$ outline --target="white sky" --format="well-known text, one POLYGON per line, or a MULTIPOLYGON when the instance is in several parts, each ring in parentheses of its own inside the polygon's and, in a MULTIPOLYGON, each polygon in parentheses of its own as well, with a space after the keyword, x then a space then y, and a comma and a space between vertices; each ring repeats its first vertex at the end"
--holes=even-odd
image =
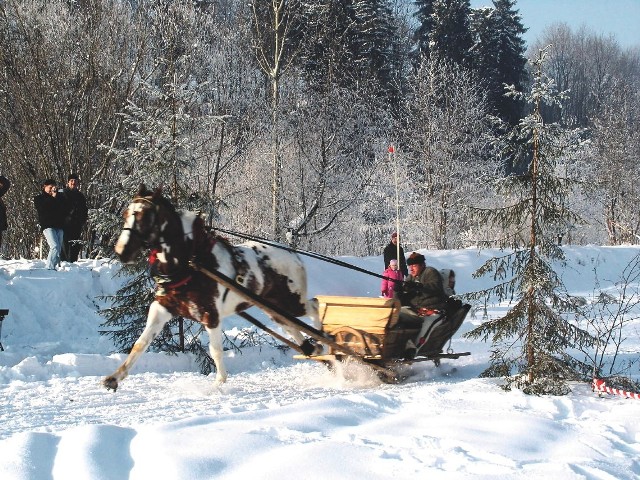
MULTIPOLYGON (((529 28, 524 37, 528 44, 535 41, 548 25, 557 22, 564 22, 570 25, 574 31, 584 24, 595 32, 607 35, 612 33, 623 48, 635 46, 640 47, 640 0, 518 0, 516 6, 521 15, 524 26, 529 28)), ((492 5, 491 0, 471 0, 472 8, 492 5)))

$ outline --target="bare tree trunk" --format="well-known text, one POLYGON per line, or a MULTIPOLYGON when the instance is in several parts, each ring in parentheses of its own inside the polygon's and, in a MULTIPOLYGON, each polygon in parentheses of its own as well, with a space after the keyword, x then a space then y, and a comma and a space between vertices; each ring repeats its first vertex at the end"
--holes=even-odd
MULTIPOLYGON (((537 237, 536 228, 538 194, 537 188, 539 153, 539 133, 536 127, 533 132, 533 155, 531 169, 531 193, 532 199, 531 203, 530 220, 529 268, 534 268, 533 262, 535 262, 537 237)), ((535 288, 531 285, 527 291, 527 346, 528 382, 533 383, 535 376, 533 368, 535 362, 535 348, 534 344, 535 318, 536 309, 535 304, 535 288)), ((542 121, 540 114, 540 103, 538 99, 536 102, 536 113, 540 122, 542 121)))

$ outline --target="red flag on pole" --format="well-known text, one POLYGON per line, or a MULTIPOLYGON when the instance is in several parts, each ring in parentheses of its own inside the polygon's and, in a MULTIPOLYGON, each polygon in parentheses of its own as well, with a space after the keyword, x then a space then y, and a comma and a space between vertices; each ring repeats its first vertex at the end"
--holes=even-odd
POLYGON ((393 145, 390 145, 388 148, 388 152, 391 153, 395 153, 395 149, 393 145))

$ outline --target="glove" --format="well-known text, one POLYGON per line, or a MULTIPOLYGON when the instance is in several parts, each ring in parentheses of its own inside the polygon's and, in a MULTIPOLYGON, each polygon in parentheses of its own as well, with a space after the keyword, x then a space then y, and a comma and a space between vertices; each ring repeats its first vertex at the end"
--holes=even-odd
POLYGON ((406 282, 403 284, 403 288, 405 292, 410 293, 415 293, 420 291, 422 287, 421 283, 415 282, 406 282))

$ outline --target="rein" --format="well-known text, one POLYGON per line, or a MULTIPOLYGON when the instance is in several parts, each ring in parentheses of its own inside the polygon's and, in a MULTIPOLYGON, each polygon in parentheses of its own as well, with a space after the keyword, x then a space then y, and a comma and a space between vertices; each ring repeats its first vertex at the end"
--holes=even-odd
MULTIPOLYGON (((209 232, 215 231, 247 240, 253 241, 291 252, 306 256, 329 263, 372 276, 377 278, 389 280, 398 283, 404 283, 404 281, 390 278, 385 276, 356 266, 328 256, 309 251, 286 246, 282 244, 260 237, 215 227, 205 227, 209 232)), ((132 201, 143 201, 152 205, 157 211, 159 206, 149 198, 145 197, 134 197, 132 201)), ((139 233, 131 228, 125 228, 122 230, 128 230, 134 233, 140 237, 139 233)), ((185 233, 184 235, 186 238, 189 234, 185 233)))
POLYGON ((392 279, 383 275, 373 272, 339 260, 334 258, 317 253, 286 246, 260 237, 241 233, 214 227, 208 227, 212 230, 218 231, 226 234, 253 241, 303 255, 343 267, 379 278, 384 279, 391 280, 397 283, 405 283, 401 280, 392 279))

